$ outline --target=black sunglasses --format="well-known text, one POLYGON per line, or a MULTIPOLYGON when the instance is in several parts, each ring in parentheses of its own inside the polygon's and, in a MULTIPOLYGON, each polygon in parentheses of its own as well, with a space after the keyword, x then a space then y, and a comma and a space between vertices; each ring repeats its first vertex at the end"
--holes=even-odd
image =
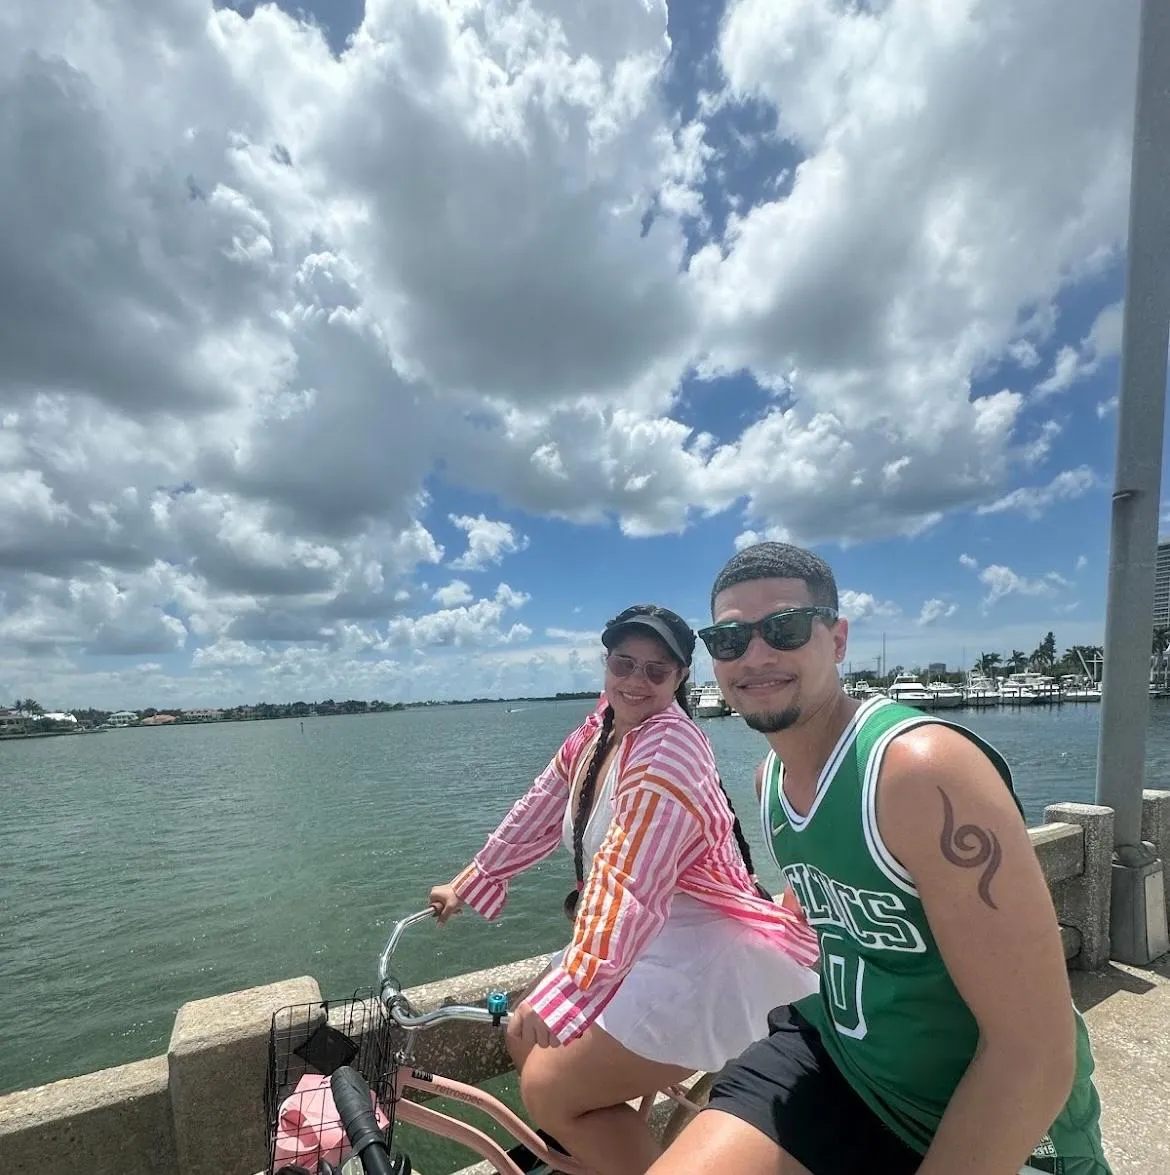
POLYGON ((755 621, 728 621, 699 630, 697 634, 713 659, 721 661, 737 660, 746 653, 754 633, 758 631, 764 641, 774 649, 782 651, 796 650, 807 644, 811 637, 813 622, 819 618, 828 623, 835 623, 838 618, 836 610, 827 607, 809 606, 778 611, 755 621))

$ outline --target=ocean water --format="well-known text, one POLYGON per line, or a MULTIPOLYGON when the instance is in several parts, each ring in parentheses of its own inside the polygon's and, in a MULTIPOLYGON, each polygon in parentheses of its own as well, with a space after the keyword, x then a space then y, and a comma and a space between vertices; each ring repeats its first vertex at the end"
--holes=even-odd
MULTIPOLYGON (((425 905, 430 885, 453 877, 590 707, 588 701, 428 708, 376 715, 296 720, 112 731, 100 735, 0 743, 0 1019, 0 1093, 165 1052, 177 1008, 189 1000, 310 973, 332 999, 371 984, 389 925, 425 905)), ((426 923, 408 933, 399 952, 397 974, 411 985, 556 949, 566 940, 560 900, 572 881, 571 860, 561 851, 515 882, 504 916, 491 925, 468 913, 442 928, 426 923)), ((1065 707, 957 712, 956 717, 998 746, 1011 764, 1030 822, 1039 822, 1046 802, 1093 799, 1099 707, 1065 707)), ((766 883, 778 881, 762 847, 752 788, 753 770, 766 745, 736 717, 704 722, 766 883)), ((1170 775, 1170 703, 1151 703, 1146 786, 1161 786, 1170 775)))

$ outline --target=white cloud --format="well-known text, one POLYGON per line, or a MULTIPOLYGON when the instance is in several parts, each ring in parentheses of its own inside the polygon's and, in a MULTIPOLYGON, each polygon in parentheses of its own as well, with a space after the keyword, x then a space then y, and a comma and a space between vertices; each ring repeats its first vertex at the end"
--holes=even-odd
POLYGON ((966 554, 961 554, 959 560, 960 564, 970 570, 978 572, 978 579, 988 590, 981 603, 983 612, 987 613, 998 601, 1010 595, 1033 596, 1048 596, 1060 589, 1071 587, 1071 582, 1057 571, 1050 571, 1037 578, 1030 578, 1020 575, 1005 565, 994 563, 981 568, 978 561, 966 554))
POLYGON ((179 576, 163 563, 156 563, 141 572, 120 573, 104 568, 91 578, 56 579, 46 576, 32 576, 26 594, 9 593, 0 620, 0 644, 30 652, 71 649, 99 655, 140 655, 173 652, 184 647, 190 633, 182 620, 164 610, 162 602, 172 600, 182 589, 179 576))
POLYGON ((1103 420, 1107 416, 1117 411, 1118 403, 1118 396, 1113 396, 1103 401, 1099 401, 1096 405, 1096 413, 1099 420, 1103 420))
POLYGON ((545 634, 548 639, 556 641, 587 645, 598 641, 599 633, 589 630, 578 630, 553 627, 545 630, 545 634))
POLYGON ((1065 346, 1058 351, 1051 374, 1037 386, 1036 391, 1041 397, 1064 391, 1074 384, 1096 373, 1104 361, 1119 354, 1122 339, 1123 303, 1119 301, 1100 310, 1089 332, 1081 341, 1079 347, 1065 346))
POLYGON ((946 619, 954 615, 958 608, 957 604, 937 598, 931 598, 924 601, 916 624, 924 627, 932 625, 943 619, 946 619))
POLYGON ((1088 558, 1082 554, 1077 557, 1075 564, 1075 571, 1078 572, 1082 571, 1088 564, 1088 558))
POLYGON ((983 601, 984 610, 988 609, 1000 600, 1009 595, 1042 596, 1050 594, 1054 589, 1051 575, 1036 579, 1029 579, 1018 574, 1005 565, 993 564, 982 569, 979 574, 979 579, 989 589, 983 601))
POLYGON ((970 400, 971 380, 1005 357, 1028 358, 1023 343, 1052 333, 1054 289, 1115 257, 1124 221, 1132 76, 1114 67, 1130 53, 1135 19, 1107 26, 1103 11, 1042 3, 1007 12, 923 6, 898 0, 879 6, 831 6, 804 0, 778 6, 766 0, 739 0, 728 5, 719 45, 729 100, 760 100, 776 109, 780 131, 804 156, 789 191, 731 218, 726 239, 701 250, 690 268, 704 302, 712 369, 729 372, 746 365, 791 388, 793 404, 754 426, 729 453, 729 466, 744 469, 750 517, 815 537, 856 527, 871 535, 924 526, 926 516, 987 495, 1008 477, 1007 451, 1023 401, 1012 390, 970 400), (768 459, 756 462, 749 450, 754 433, 768 459), (826 475, 813 483, 802 471, 820 466, 826 475))
POLYGON ((1038 519, 1057 502, 1075 500, 1099 485, 1099 480, 1094 472, 1086 465, 1057 474, 1047 485, 1039 487, 1020 487, 990 503, 979 506, 976 512, 981 515, 1017 511, 1032 519, 1038 519))
POLYGON ((896 616, 899 611, 897 605, 890 601, 880 601, 870 593, 844 589, 839 592, 840 614, 855 624, 864 623, 868 621, 886 619, 896 616))
MULTIPOLYGON (((925 532, 958 508, 1008 500, 1018 468, 1048 457, 1056 426, 1022 424, 1025 397, 1010 382, 1051 352, 1060 290, 1115 261, 1124 230, 1132 69, 1124 69, 1136 14, 1048 1, 997 11, 732 0, 712 60, 725 72, 724 104, 755 100, 776 109, 780 136, 801 157, 758 198, 728 189, 718 132, 667 107, 671 49, 664 1, 453 5, 440 0, 370 0, 348 51, 334 57, 320 32, 268 4, 247 18, 207 0, 95 5, 82 0, 9 0, 0 18, 0 517, 3 678, 91 690, 237 690, 236 680, 283 688, 444 688, 412 664, 414 649, 452 648, 441 672, 458 673, 462 647, 521 653, 529 635, 509 597, 442 594, 433 613, 416 578, 428 565, 480 571, 527 547, 522 525, 463 515, 466 551, 447 552, 428 527, 446 514, 445 485, 540 516, 618 525, 627 537, 675 532, 716 511, 741 511, 744 533, 854 541, 925 532), (708 435, 691 427, 678 395, 684 373, 698 418, 719 405, 714 377, 745 370, 773 394, 767 406, 708 435), (152 658, 158 669, 109 670, 91 655, 152 658)), ((1118 315, 1107 306, 1075 351, 1081 367, 1116 351, 1118 315)))
POLYGON ((748 530, 735 535, 734 544, 735 551, 739 551, 756 544, 767 541, 778 542, 791 542, 791 535, 783 527, 769 527, 762 531, 748 530))
POLYGON ((432 598, 442 606, 448 608, 468 603, 474 598, 472 591, 466 582, 456 579, 434 592, 432 598))
POLYGON ((531 635, 531 629, 521 623, 513 623, 506 631, 502 626, 506 611, 519 609, 529 601, 528 596, 501 582, 494 596, 416 617, 400 617, 389 622, 383 639, 377 645, 383 649, 407 646, 419 648, 451 646, 483 645, 524 641, 531 635))
POLYGON ((1007 352, 1012 361, 1025 370, 1029 370, 1037 366, 1040 362, 1040 356, 1033 342, 1027 339, 1017 339, 1008 345, 1007 352))
POLYGON ((232 668, 253 667, 264 664, 267 659, 265 653, 262 649, 239 640, 221 639, 213 644, 197 649, 193 655, 192 662, 196 668, 217 667, 228 667, 232 668))
POLYGON ((527 536, 518 536, 510 524, 500 521, 491 521, 481 514, 477 517, 452 515, 449 520, 467 535, 468 547, 465 553, 450 563, 453 569, 469 571, 482 570, 489 565, 500 563, 505 555, 525 550, 528 545, 527 536))
POLYGON ((1061 424, 1053 419, 1044 422, 1036 436, 1030 441, 1020 446, 1018 451, 1021 460, 1025 466, 1031 467, 1041 463, 1046 459, 1051 451, 1053 443, 1063 430, 1061 424))

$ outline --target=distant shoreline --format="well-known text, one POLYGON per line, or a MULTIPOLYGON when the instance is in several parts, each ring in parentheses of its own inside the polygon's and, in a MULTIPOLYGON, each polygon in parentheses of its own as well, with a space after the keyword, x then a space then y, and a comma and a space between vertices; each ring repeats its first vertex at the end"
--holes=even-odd
POLYGON ((541 696, 478 698, 387 703, 377 702, 350 702, 342 704, 317 704, 311 707, 303 703, 287 704, 278 706, 262 703, 254 707, 237 707, 223 710, 215 717, 151 708, 142 711, 143 716, 165 715, 174 718, 168 722, 140 721, 119 726, 69 726, 58 729, 11 733, 0 733, 0 742, 73 736, 108 732, 114 729, 163 729, 175 726, 199 725, 296 719, 300 720, 344 716, 399 712, 412 709, 490 704, 548 702, 575 700, 597 700, 599 691, 567 692, 541 696))

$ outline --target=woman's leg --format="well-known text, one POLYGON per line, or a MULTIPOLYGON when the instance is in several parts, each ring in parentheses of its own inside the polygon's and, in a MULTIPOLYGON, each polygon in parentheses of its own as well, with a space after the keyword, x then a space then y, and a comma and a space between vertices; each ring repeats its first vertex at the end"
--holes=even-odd
POLYGON ((526 1107, 538 1125, 561 1142, 573 1157, 601 1175, 643 1175, 658 1157, 662 1148, 648 1126, 626 1102, 684 1079, 693 1071, 689 1068, 650 1061, 627 1050, 616 1039, 595 1025, 570 1044, 557 1048, 532 1048, 519 1065, 521 1093, 526 1107))
POLYGON ((518 1075, 522 1073, 525 1062, 535 1046, 525 1041, 516 1038, 506 1033, 504 1037, 506 1048, 518 1075))

